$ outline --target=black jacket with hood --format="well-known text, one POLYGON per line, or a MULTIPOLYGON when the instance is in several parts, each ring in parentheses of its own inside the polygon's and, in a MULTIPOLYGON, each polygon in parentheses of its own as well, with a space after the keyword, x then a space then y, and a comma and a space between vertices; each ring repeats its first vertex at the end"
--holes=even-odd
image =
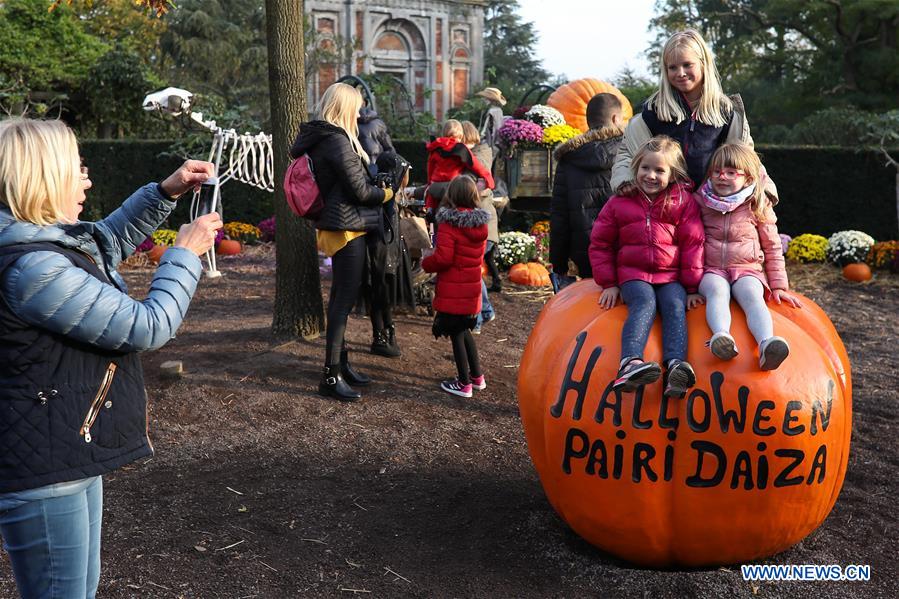
POLYGON ((359 139, 364 151, 369 155, 371 164, 375 163, 378 157, 382 152, 395 151, 386 124, 372 108, 365 107, 360 110, 360 115, 358 120, 359 134, 359 139))
POLYGON ((592 274, 588 252, 593 223, 600 210, 612 193, 610 182, 611 169, 623 137, 623 130, 619 127, 610 126, 599 129, 593 129, 562 144, 554 151, 557 164, 551 203, 550 234, 550 258, 555 274, 567 274, 569 257, 576 265, 582 278, 590 278, 592 274))
POLYGON ((373 185, 367 168, 363 161, 353 150, 347 134, 343 129, 324 121, 312 121, 303 123, 290 151, 290 155, 294 158, 307 153, 312 161, 316 182, 324 200, 324 207, 315 227, 321 230, 342 231, 378 231, 382 212, 381 205, 385 196, 384 190, 373 185))

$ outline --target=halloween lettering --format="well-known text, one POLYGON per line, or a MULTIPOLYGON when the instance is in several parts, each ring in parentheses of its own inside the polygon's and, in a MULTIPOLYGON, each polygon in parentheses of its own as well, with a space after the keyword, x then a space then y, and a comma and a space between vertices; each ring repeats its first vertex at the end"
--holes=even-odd
POLYGON ((683 481, 689 487, 705 488, 723 485, 747 491, 823 483, 827 469, 827 443, 820 443, 811 456, 801 449, 774 446, 770 437, 779 433, 787 437, 802 435, 814 437, 828 431, 835 383, 828 380, 826 394, 811 401, 810 410, 803 401, 789 400, 779 411, 776 402, 765 399, 750 404, 751 389, 740 385, 735 397, 724 397, 725 374, 716 371, 709 376, 708 388, 696 387, 683 399, 660 398, 658 402, 650 401, 643 387, 629 395, 613 390, 610 380, 596 399, 588 396, 588 387, 602 348, 592 348, 582 372, 575 372, 586 338, 586 331, 578 335, 556 402, 548 409, 553 419, 568 414, 575 423, 591 418, 596 423, 615 428, 615 439, 591 438, 586 424, 569 427, 565 437, 561 466, 565 475, 578 472, 603 479, 620 479, 628 477, 635 483, 670 482, 675 476, 676 460, 689 459, 690 468, 680 470, 683 481), (757 436, 757 442, 748 450, 744 443, 738 451, 707 439, 693 437, 711 432, 716 440, 722 436, 757 436), (667 430, 665 446, 628 438, 654 428, 667 430), (678 431, 683 424, 692 434, 690 443, 675 450, 678 431), (678 411, 678 402, 685 402, 682 423, 678 411))

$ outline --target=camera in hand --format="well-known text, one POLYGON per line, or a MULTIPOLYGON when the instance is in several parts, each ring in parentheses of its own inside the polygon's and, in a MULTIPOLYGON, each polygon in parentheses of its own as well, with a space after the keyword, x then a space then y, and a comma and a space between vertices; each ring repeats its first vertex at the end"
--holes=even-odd
POLYGON ((394 152, 388 151, 380 153, 376 161, 377 173, 375 176, 375 181, 376 185, 391 188, 396 194, 404 182, 410 169, 410 164, 401 156, 394 152))
POLYGON ((218 203, 218 192, 219 186, 217 177, 211 177, 201 184, 198 205, 198 216, 205 215, 216 211, 218 203))

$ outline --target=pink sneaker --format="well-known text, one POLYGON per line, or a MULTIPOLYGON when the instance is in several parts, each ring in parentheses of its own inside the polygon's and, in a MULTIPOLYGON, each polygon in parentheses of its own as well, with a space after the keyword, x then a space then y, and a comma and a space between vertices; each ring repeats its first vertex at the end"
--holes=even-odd
POLYGON ((451 380, 442 381, 440 385, 442 390, 448 393, 462 397, 468 398, 472 398, 472 384, 463 384, 457 379, 451 380))
POLYGON ((473 377, 471 379, 473 389, 482 390, 486 388, 486 382, 484 374, 479 376, 473 377))

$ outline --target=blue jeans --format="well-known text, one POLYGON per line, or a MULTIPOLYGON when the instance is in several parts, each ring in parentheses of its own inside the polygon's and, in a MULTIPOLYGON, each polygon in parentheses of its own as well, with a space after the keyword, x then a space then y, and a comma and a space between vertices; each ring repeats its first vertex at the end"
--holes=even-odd
MULTIPOLYGON (((494 309, 488 295, 486 284, 482 276, 481 282, 482 284, 482 304, 481 311, 477 316, 477 328, 490 319, 495 313, 494 309)), ((486 243, 485 254, 491 251, 494 246, 494 242, 488 240, 486 243)), ((498 277, 494 276, 494 285, 498 277)))
POLYGON ((495 311, 489 298, 485 281, 484 281, 482 277, 481 282, 482 303, 481 312, 477 314, 477 322, 476 326, 479 328, 483 323, 488 321, 494 315, 495 311))
POLYGON ((686 293, 684 287, 678 282, 655 285, 642 281, 632 280, 622 284, 620 288, 622 298, 628 309, 628 315, 622 331, 621 358, 636 358, 643 359, 643 354, 650 331, 658 311, 662 317, 663 364, 672 359, 685 360, 687 351, 686 306, 686 293))
POLYGON ((98 587, 100 572, 100 550, 102 515, 102 478, 98 476, 80 481, 56 484, 20 492, 0 494, 0 532, 3 538, 3 546, 9 556, 19 592, 23 598, 57 599, 94 598, 98 587))

